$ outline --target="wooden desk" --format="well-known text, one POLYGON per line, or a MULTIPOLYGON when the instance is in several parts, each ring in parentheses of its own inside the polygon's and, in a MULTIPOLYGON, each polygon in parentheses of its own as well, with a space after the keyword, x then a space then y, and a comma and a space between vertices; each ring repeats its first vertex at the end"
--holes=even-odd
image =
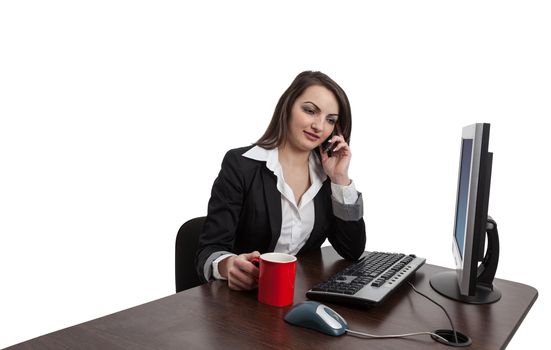
MULTIPOLYGON (((289 307, 279 308, 257 303, 255 292, 237 292, 229 290, 224 282, 217 281, 129 309, 45 335, 13 346, 8 349, 264 349, 404 349, 451 348, 435 342, 427 336, 404 339, 374 340, 361 339, 351 336, 331 337, 312 330, 292 326, 284 322, 283 318, 289 307)), ((538 292, 530 286, 504 280, 496 280, 495 284, 503 293, 502 299, 494 304, 479 306, 458 303, 442 297, 431 289, 428 279, 435 273, 446 269, 426 263, 417 273, 415 286, 442 304, 448 311, 458 330, 470 336, 473 342, 469 349, 504 349, 537 298, 538 292)), ((352 330, 378 334, 401 333, 449 328, 448 320, 439 308, 414 292, 407 286, 403 286, 382 305, 372 309, 360 309, 334 304, 327 304, 344 317, 352 330)), ((305 292, 313 285, 346 267, 349 263, 341 259, 330 246, 320 251, 300 256, 297 271, 295 303, 305 300, 305 292)))

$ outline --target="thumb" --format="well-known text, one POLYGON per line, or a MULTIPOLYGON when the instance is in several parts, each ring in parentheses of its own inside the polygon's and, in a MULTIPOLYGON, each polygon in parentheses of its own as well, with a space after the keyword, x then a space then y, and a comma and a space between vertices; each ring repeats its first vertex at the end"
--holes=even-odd
POLYGON ((244 256, 245 258, 250 261, 251 260, 260 256, 260 253, 257 251, 255 251, 250 253, 244 254, 244 256))

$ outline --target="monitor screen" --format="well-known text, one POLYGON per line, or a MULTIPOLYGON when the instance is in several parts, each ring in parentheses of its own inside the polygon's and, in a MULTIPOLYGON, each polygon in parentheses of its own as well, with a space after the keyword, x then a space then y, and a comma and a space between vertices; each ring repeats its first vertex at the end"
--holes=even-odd
POLYGON ((469 186, 471 167, 471 160, 473 139, 462 139, 461 159, 457 200, 456 210, 455 238, 462 260, 464 256, 464 247, 466 232, 467 210, 469 195, 469 186))

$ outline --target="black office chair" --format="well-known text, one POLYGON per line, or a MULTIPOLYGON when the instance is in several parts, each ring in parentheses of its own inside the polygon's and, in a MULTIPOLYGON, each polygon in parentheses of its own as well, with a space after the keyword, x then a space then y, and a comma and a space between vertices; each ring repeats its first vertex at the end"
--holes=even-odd
POLYGON ((206 217, 197 217, 186 222, 181 226, 176 237, 175 252, 175 269, 176 293, 202 284, 203 283, 197 274, 195 263, 195 257, 198 246, 198 240, 206 217))

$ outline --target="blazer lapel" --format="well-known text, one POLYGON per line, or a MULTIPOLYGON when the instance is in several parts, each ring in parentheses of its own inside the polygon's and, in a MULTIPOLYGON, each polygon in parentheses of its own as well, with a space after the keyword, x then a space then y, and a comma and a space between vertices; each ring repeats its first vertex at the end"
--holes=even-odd
POLYGON ((267 207, 272 237, 269 247, 269 251, 273 251, 276 245, 280 235, 282 219, 281 196, 280 192, 277 189, 277 181, 276 176, 267 169, 265 167, 262 172, 263 185, 264 189, 264 195, 267 207))

